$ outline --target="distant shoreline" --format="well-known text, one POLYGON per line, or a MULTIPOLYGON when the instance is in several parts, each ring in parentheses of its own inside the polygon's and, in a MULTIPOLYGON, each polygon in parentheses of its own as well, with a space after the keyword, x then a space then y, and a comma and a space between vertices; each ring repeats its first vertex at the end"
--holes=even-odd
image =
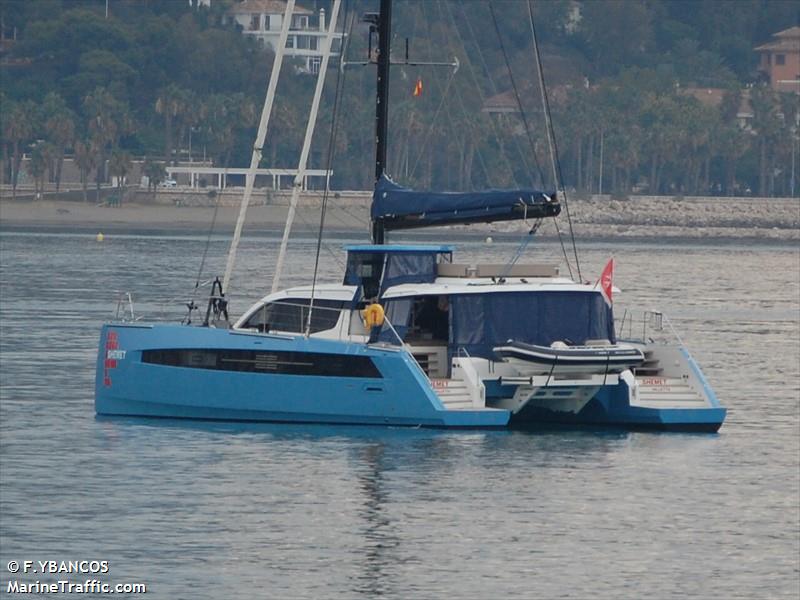
MULTIPOLYGON (((787 243, 800 242, 800 201, 789 199, 768 202, 733 199, 726 204, 710 198, 707 203, 687 202, 676 199, 653 199, 621 201, 570 199, 570 210, 576 236, 582 240, 628 240, 632 241, 679 240, 702 243, 710 242, 787 243)), ((122 207, 114 208, 79 202, 37 201, 3 199, 0 203, 0 230, 8 231, 146 234, 147 233, 208 234, 214 217, 214 209, 210 207, 126 203, 122 207)), ((327 210, 325 231, 330 235, 339 236, 346 234, 368 238, 368 209, 364 206, 334 206, 327 210)), ((527 229, 522 222, 505 222, 488 225, 442 230, 411 231, 403 233, 405 237, 432 237, 440 241, 443 234, 455 239, 494 236, 498 238, 515 237, 527 229)), ((244 229, 245 235, 273 235, 283 230, 288 210, 286 205, 255 205, 249 209, 244 229)), ((297 235, 317 235, 320 213, 318 206, 299 206, 294 228, 297 235)), ((215 235, 232 236, 239 210, 236 206, 219 206, 213 230, 215 235)), ((546 220, 536 237, 556 240, 557 234, 552 220, 546 220)), ((558 222, 562 234, 566 233, 567 222, 563 213, 558 222)))

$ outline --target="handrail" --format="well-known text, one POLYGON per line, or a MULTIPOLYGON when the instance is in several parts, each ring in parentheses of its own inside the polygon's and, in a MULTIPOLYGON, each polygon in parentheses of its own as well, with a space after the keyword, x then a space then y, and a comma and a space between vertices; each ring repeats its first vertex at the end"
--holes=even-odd
POLYGON ((136 320, 131 292, 119 292, 115 315, 115 320, 119 320, 126 321, 124 314, 125 314, 125 310, 124 305, 127 297, 128 306, 130 313, 130 321, 134 321, 136 320))
POLYGON ((398 341, 401 348, 410 356, 413 363, 424 377, 429 380, 430 379, 428 375, 424 370, 412 353, 408 345, 404 343, 402 339, 399 334, 391 323, 388 318, 384 318, 384 325, 388 325, 389 329, 395 336, 398 341))
POLYGON ((639 312, 640 317, 637 319, 637 312, 626 308, 619 325, 617 337, 620 339, 626 339, 630 341, 637 341, 646 342, 648 339, 648 334, 652 332, 664 332, 665 329, 664 324, 665 322, 667 331, 681 346, 684 346, 683 340, 666 314, 660 311, 652 310, 643 310, 639 312), (641 323, 641 338, 635 337, 633 331, 635 326, 641 323), (623 337, 627 326, 627 337, 623 337))
MULTIPOLYGON (((686 349, 686 346, 677 331, 674 327, 671 321, 666 314, 660 313, 664 320, 666 321, 669 328, 674 337, 676 338, 682 348, 686 349)), ((687 351, 688 353, 688 348, 687 351)))
POLYGON ((463 374, 463 379, 468 385, 469 391, 473 406, 481 408, 485 407, 485 387, 473 364, 468 360, 470 356, 467 350, 463 347, 459 347, 456 352, 456 357, 453 364, 453 367, 460 370, 463 374))

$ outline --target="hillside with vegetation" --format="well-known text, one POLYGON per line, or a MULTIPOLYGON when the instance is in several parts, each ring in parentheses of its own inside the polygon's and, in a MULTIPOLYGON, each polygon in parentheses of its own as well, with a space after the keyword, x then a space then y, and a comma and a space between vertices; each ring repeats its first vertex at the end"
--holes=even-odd
MULTIPOLYGON (((800 9, 792 0, 622 0, 590 1, 552 0, 532 3, 564 184, 581 192, 629 193, 790 195, 792 159, 797 160, 798 96, 773 92, 759 75, 754 47, 769 40, 773 33, 797 25, 800 9)), ((110 0, 107 18, 104 0, 4 0, 0 7, 4 40, 0 68, 3 184, 15 181, 24 154, 29 155, 32 177, 58 183, 64 155, 74 156, 86 187, 130 172, 133 159, 145 159, 144 172, 157 182, 166 163, 206 158, 216 166, 247 166, 274 54, 222 23, 222 14, 236 0, 213 0, 210 9, 175 0, 110 0)), ((402 61, 406 37, 411 58, 423 61, 459 61, 460 68, 397 66, 392 77, 389 171, 399 182, 420 188, 465 189, 519 185, 552 186, 553 174, 526 1, 395 2, 394 59, 402 61), (411 93, 422 80, 423 94, 411 93)), ((372 186, 374 131, 374 71, 372 67, 330 68, 310 166, 326 167, 335 90, 341 84, 332 185, 338 189, 368 189, 372 186)), ((261 163, 264 168, 292 168, 296 165, 315 81, 286 61, 261 163)), ((359 16, 377 8, 377 1, 346 0, 347 61, 364 61, 367 55, 367 31, 359 16)), ((330 11, 331 1, 315 0, 300 5, 330 11)))

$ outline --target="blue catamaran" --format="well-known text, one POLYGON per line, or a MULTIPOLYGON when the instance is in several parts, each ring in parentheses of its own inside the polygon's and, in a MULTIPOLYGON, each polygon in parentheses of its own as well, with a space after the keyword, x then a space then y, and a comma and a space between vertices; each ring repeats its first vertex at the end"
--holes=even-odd
POLYGON ((385 243, 387 231, 457 224, 557 217, 562 209, 557 193, 525 189, 467 193, 433 193, 404 189, 385 175, 390 48, 391 1, 381 0, 381 13, 372 17, 378 37, 377 135, 376 182, 371 210, 372 244, 349 246, 342 283, 291 288, 264 296, 231 325, 227 318, 227 297, 216 285, 202 326, 116 321, 103 325, 97 361, 95 405, 99 415, 280 422, 476 428, 525 427, 556 423, 578 426, 607 426, 717 432, 726 415, 694 359, 680 343, 660 339, 667 328, 661 313, 646 313, 638 327, 642 339, 619 339, 627 320, 615 327, 613 309, 602 289, 561 276, 556 266, 531 264, 458 264, 449 245, 402 245, 385 243))

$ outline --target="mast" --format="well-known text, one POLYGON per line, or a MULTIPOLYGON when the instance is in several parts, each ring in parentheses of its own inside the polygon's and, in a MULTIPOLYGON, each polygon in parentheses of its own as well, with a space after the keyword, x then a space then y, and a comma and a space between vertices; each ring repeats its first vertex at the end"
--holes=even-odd
POLYGON ((246 214, 251 197, 257 169, 259 165, 268 127, 278 80, 282 64, 292 16, 296 0, 287 0, 280 34, 270 77, 266 96, 262 111, 256 140, 253 149, 249 170, 246 175, 245 190, 227 260, 222 287, 224 293, 228 295, 230 282, 236 257, 237 250, 246 214))
MULTIPOLYGON (((388 104, 390 57, 391 27, 391 0, 381 0, 378 24, 378 33, 379 41, 377 65, 376 114, 376 148, 375 175, 376 183, 385 172, 386 166, 386 155, 388 131, 388 104)), ((384 225, 381 219, 372 223, 372 234, 373 244, 384 244, 384 225)))
POLYGON ((319 106, 331 52, 332 41, 334 37, 341 0, 334 0, 330 21, 328 25, 328 32, 322 43, 322 57, 311 107, 307 124, 306 131, 296 174, 293 184, 292 193, 287 218, 275 269, 271 291, 273 293, 277 291, 281 276, 289 239, 299 197, 307 167, 308 157, 317 119, 319 106))

